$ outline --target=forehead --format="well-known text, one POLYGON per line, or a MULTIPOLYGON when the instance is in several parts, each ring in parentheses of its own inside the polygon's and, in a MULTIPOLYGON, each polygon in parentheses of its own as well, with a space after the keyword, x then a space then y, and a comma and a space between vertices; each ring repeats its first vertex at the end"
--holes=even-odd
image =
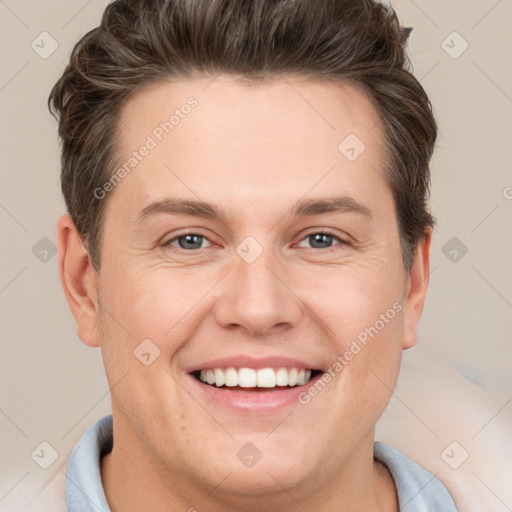
POLYGON ((321 194, 333 191, 357 196, 364 189, 377 193, 385 184, 381 175, 383 150, 383 133, 378 113, 368 98, 354 87, 345 83, 314 82, 284 77, 262 84, 248 84, 223 75, 184 81, 171 81, 154 85, 131 98, 120 113, 120 129, 119 166, 125 164, 128 176, 117 187, 116 194, 131 194, 131 202, 142 208, 148 201, 168 194, 219 200, 232 205, 237 199, 241 205, 255 204, 258 198, 276 196, 283 202, 295 201, 310 191, 321 194))
POLYGON ((135 147, 140 141, 140 133, 153 134, 153 138, 168 138, 179 139, 180 135, 196 144, 217 142, 224 147, 230 146, 229 141, 238 142, 243 138, 244 146, 265 143, 267 139, 308 141, 311 146, 337 147, 346 135, 353 133, 361 139, 369 141, 371 131, 377 128, 375 135, 380 131, 379 116, 367 96, 352 85, 344 82, 314 82, 291 77, 278 78, 264 83, 243 82, 234 78, 221 75, 213 78, 204 78, 158 83, 140 92, 130 99, 121 112, 120 130, 127 150, 135 147), (159 135, 161 126, 170 120, 172 137, 167 137, 171 132, 165 131, 159 135), (192 97, 195 107, 188 108, 192 97), (195 137, 190 137, 192 131, 195 137))

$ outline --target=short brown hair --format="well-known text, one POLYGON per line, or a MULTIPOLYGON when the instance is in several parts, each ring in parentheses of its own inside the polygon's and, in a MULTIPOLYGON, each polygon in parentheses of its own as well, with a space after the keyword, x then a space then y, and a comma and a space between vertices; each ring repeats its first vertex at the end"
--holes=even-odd
POLYGON ((282 74, 292 74, 320 81, 347 81, 364 91, 377 109, 385 130, 386 156, 385 177, 393 193, 405 269, 409 271, 417 243, 423 239, 426 227, 435 225, 428 205, 430 182, 429 164, 437 135, 437 127, 430 102, 422 86, 412 74, 405 48, 410 29, 402 28, 392 8, 372 0, 115 0, 107 6, 99 26, 85 34, 75 46, 65 71, 52 90, 48 102, 51 113, 59 119, 59 135, 62 143, 61 166, 61 185, 68 211, 85 241, 94 267, 99 270, 103 211, 106 203, 93 192, 114 174, 118 157, 116 150, 120 108, 137 92, 155 83, 198 75, 228 74, 250 81, 270 80, 282 74))

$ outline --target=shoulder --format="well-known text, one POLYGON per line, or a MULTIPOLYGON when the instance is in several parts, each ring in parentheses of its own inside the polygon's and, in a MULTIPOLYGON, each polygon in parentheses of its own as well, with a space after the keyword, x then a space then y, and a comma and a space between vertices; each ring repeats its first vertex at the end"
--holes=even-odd
POLYGON ((67 460, 58 470, 44 488, 36 493, 30 492, 34 497, 29 503, 18 509, 27 512, 88 512, 109 511, 101 481, 101 475, 100 462, 103 455, 111 450, 113 440, 112 427, 113 423, 112 416, 108 415, 89 426, 71 452, 67 460))
POLYGON ((409 506, 417 512, 440 510, 444 512, 458 512, 454 500, 444 485, 433 475, 396 449, 377 441, 374 445, 374 458, 384 464, 390 472, 395 482, 401 510, 409 506))
POLYGON ((113 440, 113 417, 109 415, 99 420, 88 428, 70 454, 68 463, 66 483, 66 501, 70 512, 79 511, 99 510, 106 512, 110 510, 105 496, 101 478, 101 458, 112 450, 113 440))

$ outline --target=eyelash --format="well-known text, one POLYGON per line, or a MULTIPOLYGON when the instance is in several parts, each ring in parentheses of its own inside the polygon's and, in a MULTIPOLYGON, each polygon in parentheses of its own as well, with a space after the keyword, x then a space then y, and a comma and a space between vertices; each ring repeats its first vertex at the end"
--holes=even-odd
MULTIPOLYGON (((312 236, 320 234, 329 236, 339 243, 329 247, 323 248, 319 248, 309 247, 312 249, 320 250, 324 252, 335 249, 338 245, 343 246, 347 246, 351 244, 348 241, 342 238, 331 231, 327 229, 323 230, 313 231, 308 233, 299 241, 301 242, 312 236)), ((196 252, 206 248, 190 249, 184 249, 180 247, 173 246, 172 242, 176 241, 189 235, 195 235, 201 237, 202 239, 209 240, 206 236, 196 232, 191 231, 179 235, 171 239, 162 245, 165 247, 173 247, 179 251, 190 252, 196 252)))

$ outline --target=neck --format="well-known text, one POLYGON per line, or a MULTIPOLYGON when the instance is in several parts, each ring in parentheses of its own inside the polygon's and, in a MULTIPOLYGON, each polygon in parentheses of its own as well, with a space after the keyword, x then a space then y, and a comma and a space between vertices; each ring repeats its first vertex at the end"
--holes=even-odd
POLYGON ((224 511, 229 512, 239 511, 256 512, 263 510, 278 510, 282 512, 290 512, 300 510, 314 510, 320 512, 336 510, 346 510, 396 512, 398 508, 398 500, 393 479, 385 466, 373 460, 373 432, 357 449, 340 471, 319 477, 307 476, 301 485, 287 490, 280 485, 274 474, 275 492, 243 494, 229 489, 230 474, 220 475, 216 486, 199 481, 193 474, 189 476, 181 467, 165 466, 151 458, 150 454, 134 431, 114 422, 114 449, 101 461, 101 474, 107 500, 113 512, 126 512, 148 510, 156 512, 174 510, 210 512, 224 511))

